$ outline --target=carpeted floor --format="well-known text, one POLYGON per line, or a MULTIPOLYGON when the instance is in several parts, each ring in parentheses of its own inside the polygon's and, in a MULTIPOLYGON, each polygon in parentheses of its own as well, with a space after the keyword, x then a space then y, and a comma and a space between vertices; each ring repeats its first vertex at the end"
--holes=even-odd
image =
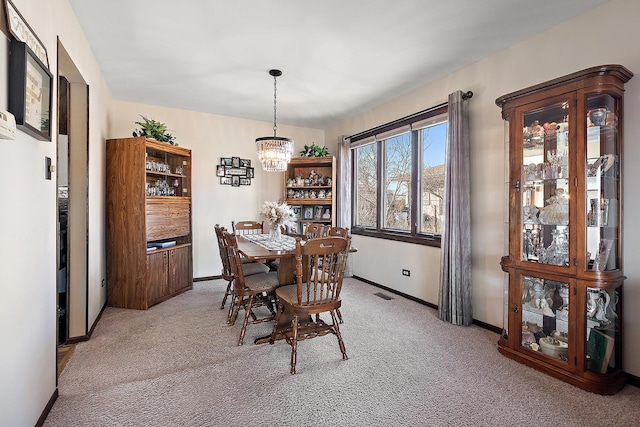
POLYGON ((225 284, 222 280, 195 283, 193 290, 145 311, 107 308, 89 341, 79 344, 59 379, 59 396, 44 425, 54 426, 450 426, 631 426, 640 424, 640 389, 628 385, 616 396, 599 396, 579 389, 500 356, 496 347, 498 335, 478 327, 457 327, 439 320, 434 310, 401 297, 388 300, 373 295, 381 290, 353 279, 345 279, 342 311, 345 322, 341 327, 349 359, 343 362, 335 337, 330 335, 299 343, 297 375, 289 375, 290 347, 284 343, 253 345, 253 338, 270 333, 271 324, 249 325, 244 346, 236 346, 240 325, 225 325, 226 310, 218 310, 225 284))

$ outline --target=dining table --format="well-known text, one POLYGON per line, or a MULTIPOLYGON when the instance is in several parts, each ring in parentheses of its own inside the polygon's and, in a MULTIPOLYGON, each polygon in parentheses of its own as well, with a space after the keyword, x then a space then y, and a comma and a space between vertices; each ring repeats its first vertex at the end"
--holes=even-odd
MULTIPOLYGON (((280 286, 295 284, 296 282, 295 276, 296 266, 295 252, 296 238, 289 235, 281 235, 279 239, 274 239, 268 234, 250 234, 246 235, 238 235, 237 241, 240 254, 249 260, 257 262, 266 262, 275 260, 279 260, 277 272, 280 286)), ((292 323, 293 315, 285 310, 281 315, 279 323, 283 325, 292 323)), ((271 334, 265 336, 259 337, 254 340, 254 344, 260 344, 269 343, 271 334)), ((279 333, 275 338, 277 340, 284 339, 279 333)), ((349 253, 357 252, 356 248, 350 248, 349 253)), ((303 258, 303 263, 308 261, 303 258)))
POLYGON ((296 239, 288 235, 281 235, 279 239, 272 239, 269 234, 249 234, 247 235, 238 235, 238 250, 242 256, 251 261, 258 262, 265 262, 277 260, 279 264, 277 269, 279 285, 287 285, 296 283, 294 275, 296 266, 295 257, 295 251, 296 239))
MULTIPOLYGON (((252 261, 259 262, 266 262, 275 260, 279 261, 277 272, 278 276, 278 280, 281 286, 295 284, 295 271, 296 267, 295 252, 296 239, 288 235, 281 235, 279 239, 272 239, 269 234, 250 234, 248 235, 237 235, 238 250, 242 256, 252 261)), ((262 344, 270 342, 271 334, 259 337, 254 340, 254 344, 262 344)), ((281 317, 281 323, 290 323, 293 317, 284 312, 281 317)), ((278 334, 276 337, 277 341, 284 338, 278 334)))

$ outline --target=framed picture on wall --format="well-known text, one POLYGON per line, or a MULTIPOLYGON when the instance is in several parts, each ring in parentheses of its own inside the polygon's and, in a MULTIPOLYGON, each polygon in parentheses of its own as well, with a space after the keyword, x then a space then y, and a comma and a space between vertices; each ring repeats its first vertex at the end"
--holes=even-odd
POLYGON ((224 177, 225 175, 225 169, 224 165, 217 165, 216 170, 216 175, 219 177, 224 177))
POLYGON ((232 176, 231 177, 231 185, 235 187, 236 187, 240 186, 240 177, 236 175, 232 176))
POLYGON ((51 90, 52 86, 52 75, 47 68, 24 42, 13 40, 10 47, 9 64, 9 71, 8 104, 9 110, 15 117, 17 128, 37 139, 44 141, 51 141, 51 131, 50 127, 52 98, 51 90))
POLYGON ((240 166, 240 158, 238 157, 232 157, 231 167, 232 166, 234 168, 239 168, 240 166))

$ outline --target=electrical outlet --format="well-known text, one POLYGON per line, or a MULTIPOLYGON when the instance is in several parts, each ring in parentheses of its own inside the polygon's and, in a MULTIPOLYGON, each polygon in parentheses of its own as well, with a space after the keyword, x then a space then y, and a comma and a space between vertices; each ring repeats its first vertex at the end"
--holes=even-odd
POLYGON ((405 276, 410 276, 410 270, 406 269, 402 269, 402 275, 405 276))

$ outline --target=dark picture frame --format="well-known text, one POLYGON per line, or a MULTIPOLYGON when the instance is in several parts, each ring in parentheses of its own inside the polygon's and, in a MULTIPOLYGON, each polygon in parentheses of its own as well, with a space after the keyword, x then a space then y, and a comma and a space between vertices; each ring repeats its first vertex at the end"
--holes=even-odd
POLYGON ((17 128, 39 140, 46 141, 51 141, 51 116, 53 76, 48 69, 26 43, 13 39, 10 46, 9 81, 9 106, 9 110, 15 117, 17 128))
POLYGON ((303 210, 303 219, 308 220, 313 219, 314 213, 314 207, 312 206, 305 206, 303 210))
POLYGON ((220 184, 225 185, 231 185, 236 187, 243 186, 249 186, 254 176, 254 169, 251 165, 251 159, 242 159, 238 156, 233 156, 231 157, 220 157, 220 164, 216 166, 216 176, 221 178, 220 180, 220 184))
POLYGON ((48 54, 44 45, 15 6, 10 0, 5 0, 5 10, 6 26, 12 36, 18 41, 25 42, 28 46, 46 67, 48 71, 49 67, 48 54))

